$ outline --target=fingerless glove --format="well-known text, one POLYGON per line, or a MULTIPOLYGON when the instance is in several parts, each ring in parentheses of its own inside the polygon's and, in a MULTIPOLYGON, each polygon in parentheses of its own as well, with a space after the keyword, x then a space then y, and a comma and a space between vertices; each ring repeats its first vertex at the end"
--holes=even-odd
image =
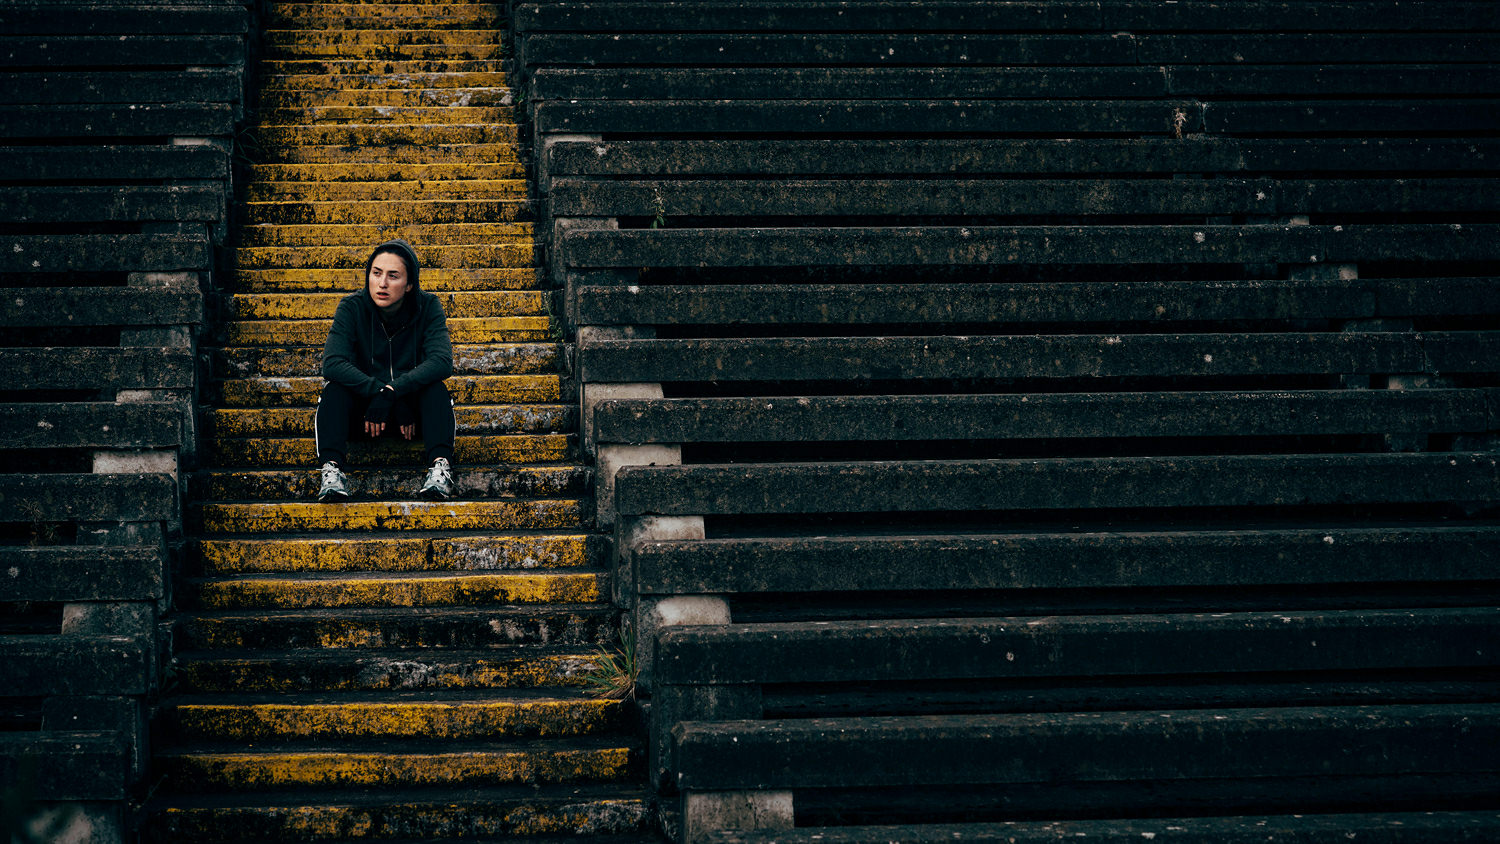
POLYGON ((375 396, 368 407, 365 417, 366 422, 379 425, 386 423, 395 400, 395 394, 393 389, 386 387, 375 396))

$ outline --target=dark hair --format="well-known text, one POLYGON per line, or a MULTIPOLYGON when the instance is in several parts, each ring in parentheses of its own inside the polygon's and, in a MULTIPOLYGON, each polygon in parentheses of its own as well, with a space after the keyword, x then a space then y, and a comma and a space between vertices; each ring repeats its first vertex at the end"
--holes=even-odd
POLYGON ((406 266, 408 276, 409 290, 419 290, 420 264, 414 249, 409 243, 400 239, 394 239, 384 242, 375 248, 366 263, 362 285, 368 284, 370 270, 375 258, 382 254, 393 254, 400 258, 406 266))

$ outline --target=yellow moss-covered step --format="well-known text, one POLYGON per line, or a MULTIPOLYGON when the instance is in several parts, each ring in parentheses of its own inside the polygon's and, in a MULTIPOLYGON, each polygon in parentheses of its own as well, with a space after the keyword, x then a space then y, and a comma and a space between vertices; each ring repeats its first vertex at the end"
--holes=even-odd
MULTIPOLYGON (((354 246, 282 247, 253 247, 234 250, 236 265, 243 269, 268 268, 346 268, 363 270, 373 245, 354 246)), ((423 267, 456 268, 481 266, 500 267, 528 267, 534 259, 532 243, 525 241, 507 243, 418 246, 423 267)), ((484 301, 493 302, 527 302, 533 305, 546 301, 541 294, 526 295, 508 292, 456 294, 445 303, 445 308, 451 301, 457 311, 462 304, 484 301)), ((450 316, 496 316, 525 311, 508 310, 499 312, 471 313, 451 313, 450 316)), ((305 317, 332 317, 332 310, 305 317)), ((243 311, 236 310, 236 316, 247 316, 243 311)))
MULTIPOLYGON (((643 787, 565 784, 457 791, 362 789, 320 797, 301 791, 251 801, 234 795, 182 796, 157 804, 144 831, 149 840, 163 842, 342 842, 376 836, 392 844, 451 839, 487 844, 491 841, 524 841, 527 837, 575 840, 575 836, 622 836, 644 834, 653 823, 650 803, 643 787)), ((644 844, 651 839, 631 837, 617 844, 644 844)))
POLYGON ((179 654, 195 651, 236 651, 240 653, 199 654, 187 660, 196 665, 229 662, 234 664, 212 690, 230 690, 245 679, 244 661, 253 657, 265 666, 268 660, 308 657, 302 649, 339 652, 324 664, 325 680, 331 665, 341 665, 338 683, 347 687, 350 677, 361 676, 368 680, 398 667, 412 677, 412 666, 423 664, 422 676, 468 676, 475 665, 484 664, 492 677, 495 664, 520 665, 513 660, 546 658, 545 667, 525 675, 544 679, 534 685, 575 685, 578 681, 577 668, 591 662, 602 645, 615 645, 616 613, 608 606, 591 604, 468 608, 345 609, 333 614, 318 610, 288 611, 205 611, 179 614, 173 629, 179 654), (388 649, 389 654, 371 653, 372 649, 388 649), (500 648, 513 648, 513 654, 501 653, 500 648))
POLYGON ((384 60, 408 61, 455 60, 501 60, 505 54, 504 48, 498 43, 456 44, 418 44, 393 43, 375 49, 364 45, 319 45, 315 44, 273 45, 266 50, 266 58, 274 60, 291 60, 357 56, 361 55, 384 60))
POLYGON ((507 74, 496 71, 466 72, 439 71, 433 72, 392 75, 381 73, 355 73, 319 74, 313 73, 285 74, 261 74, 262 94, 270 98, 269 103, 279 102, 278 97, 287 92, 304 91, 333 93, 342 90, 382 90, 423 92, 441 88, 502 89, 509 85, 507 74))
MULTIPOLYGON (((531 222, 495 222, 490 223, 370 224, 294 224, 290 225, 260 224, 243 226, 239 233, 239 247, 325 246, 366 247, 397 237, 426 246, 436 246, 503 242, 528 243, 535 237, 534 226, 531 222)), ((397 174, 399 166, 389 169, 397 174)), ((412 170, 422 169, 411 165, 412 170)))
POLYGON ((300 164, 361 162, 368 163, 415 163, 419 164, 506 161, 516 160, 519 155, 515 144, 494 143, 486 144, 457 143, 417 146, 395 143, 381 145, 371 144, 360 145, 334 144, 260 148, 259 159, 262 163, 281 163, 300 164))
POLYGON ((269 29, 262 34, 264 44, 275 47, 296 46, 341 46, 346 48, 344 52, 353 55, 363 51, 346 49, 358 44, 368 52, 371 48, 382 49, 393 44, 407 45, 422 44, 495 44, 503 40, 504 30, 496 28, 482 29, 408 29, 404 30, 335 28, 329 29, 303 27, 294 29, 269 29))
MULTIPOLYGON (((412 695, 507 689, 507 695, 545 688, 553 691, 584 685, 584 678, 597 667, 598 647, 540 647, 528 645, 513 648, 497 647, 474 651, 430 648, 355 648, 285 651, 189 652, 178 655, 174 676, 179 688, 188 693, 365 693, 385 695, 371 700, 392 700, 390 692, 401 693, 399 700, 410 700, 412 695)), ((305 717, 332 710, 325 706, 305 717)))
POLYGON ((343 58, 333 57, 298 59, 265 59, 258 64, 262 72, 276 76, 305 74, 325 76, 381 74, 395 76, 442 73, 458 74, 499 73, 504 71, 504 59, 413 59, 393 58, 388 60, 373 56, 343 58))
POLYGON ((638 766, 638 752, 626 742, 585 739, 499 743, 471 742, 438 746, 425 742, 379 743, 354 750, 328 745, 278 747, 273 750, 248 750, 233 747, 158 755, 158 770, 170 787, 184 791, 254 791, 280 788, 481 786, 532 783, 594 782, 615 780, 631 775, 638 766))
MULTIPOLYGON (((454 408, 459 434, 471 435, 511 433, 515 434, 564 432, 572 428, 577 418, 576 408, 570 405, 552 404, 531 404, 527 405, 501 405, 461 406, 454 408)), ((313 408, 259 409, 220 408, 208 411, 204 418, 205 432, 212 437, 256 437, 298 435, 306 434, 312 430, 314 415, 313 408)))
MULTIPOLYGON (((493 223, 531 220, 534 208, 529 199, 473 199, 429 198, 424 199, 366 200, 347 199, 334 201, 312 202, 287 200, 244 203, 241 207, 241 218, 245 224, 314 225, 379 225, 398 220, 405 224, 464 223, 493 223)), ((319 266, 302 262, 298 266, 319 266)))
POLYGON ((380 28, 388 30, 419 29, 493 29, 505 26, 504 6, 485 3, 328 3, 272 2, 267 4, 265 20, 269 28, 306 28, 333 29, 380 28))
MULTIPOLYGON (((352 292, 363 287, 363 266, 354 268, 238 270, 232 274, 237 289, 252 293, 297 292, 352 292)), ((468 269, 423 267, 420 286, 430 292, 459 291, 536 290, 547 287, 543 271, 536 268, 482 268, 468 269)), ((389 238, 375 238, 367 242, 372 245, 389 238)))
MULTIPOLYGON (((507 404, 541 402, 556 402, 562 400, 562 380, 555 375, 472 376, 460 375, 449 378, 445 383, 456 404, 507 404)), ((228 379, 218 384, 223 406, 232 407, 283 407, 314 406, 325 382, 321 377, 228 379)))
POLYGON ((597 573, 550 570, 529 572, 358 572, 263 574, 190 581, 179 591, 185 606, 209 609, 294 609, 366 607, 429 607, 504 604, 581 603, 600 599, 600 577, 597 573))
POLYGON ((525 199, 527 192, 526 182, 520 179, 481 180, 476 179, 442 181, 304 182, 299 181, 255 182, 246 186, 246 199, 252 202, 420 201, 427 199, 525 199))
MULTIPOLYGON (((488 464, 530 464, 568 460, 575 452, 574 435, 558 433, 503 435, 457 436, 454 443, 454 461, 458 468, 488 464)), ((202 452, 216 465, 263 468, 298 466, 314 468, 318 456, 314 437, 248 438, 218 439, 204 444, 202 452)), ((409 441, 384 437, 376 440, 351 443, 349 458, 351 465, 370 467, 409 467, 415 482, 409 482, 394 490, 387 489, 377 476, 365 493, 381 497, 413 498, 424 471, 424 446, 419 436, 409 441)))
MULTIPOLYGON (((369 162, 333 164, 269 164, 255 165, 250 168, 250 183, 275 182, 315 182, 319 183, 374 182, 403 182, 451 180, 500 180, 525 178, 524 166, 518 161, 482 163, 413 164, 409 163, 382 164, 369 162)), ((401 221, 387 221, 386 226, 397 224, 401 221)), ((520 233, 519 228, 513 227, 513 233, 520 233)))
POLYGON ((515 124, 486 123, 477 125, 356 124, 300 126, 284 124, 262 125, 253 132, 261 145, 283 146, 298 145, 365 145, 408 144, 421 146, 437 144, 516 144, 520 137, 515 124))
POLYGON ((577 529, 586 517, 588 509, 581 500, 542 500, 458 501, 433 502, 421 501, 357 501, 337 504, 314 502, 261 503, 209 503, 202 506, 201 518, 204 531, 209 534, 355 531, 510 530, 540 530, 577 529))
POLYGON ((309 127, 342 124, 423 126, 455 126, 510 123, 514 120, 511 108, 491 106, 434 106, 425 104, 416 106, 355 106, 323 105, 284 109, 268 109, 262 112, 261 119, 268 125, 309 127))
MULTIPOLYGON (((290 109, 314 107, 433 107, 511 106, 515 100, 512 91, 504 87, 469 87, 449 86, 425 88, 394 89, 360 88, 331 85, 326 88, 294 89, 269 92, 261 97, 261 106, 267 109, 290 109)), ((513 118, 504 122, 514 122, 513 118)))
MULTIPOLYGON (((551 319, 543 316, 523 317, 461 318, 448 320, 450 341, 456 344, 508 344, 551 339, 554 331, 551 319)), ((270 321, 237 321, 226 324, 228 342, 235 346, 278 346, 305 345, 322 346, 332 326, 332 320, 274 320, 270 321)))
MULTIPOLYGON (((202 569, 209 574, 376 571, 516 571, 581 568, 590 565, 598 552, 587 533, 527 535, 497 534, 367 537, 280 537, 269 539, 202 539, 196 544, 202 569)), ((580 467, 558 467, 559 472, 577 473, 580 467)))
MULTIPOLYGON (((561 361, 561 347, 554 343, 499 343, 478 345, 457 343, 452 346, 454 372, 473 374, 525 374, 556 371, 561 361)), ((322 347, 310 345, 287 347, 230 348, 218 350, 213 356, 215 373, 221 377, 251 377, 271 375, 315 375, 321 372, 322 347)))
MULTIPOLYGON (((353 278, 349 291, 329 293, 239 294, 230 298, 231 318, 244 320, 258 319, 281 320, 331 320, 339 303, 346 294, 357 289, 365 258, 361 257, 358 263, 351 265, 353 278)), ((546 314, 552 298, 550 291, 433 291, 443 306, 445 315, 450 318, 481 318, 546 314)), ((442 253, 445 247, 436 247, 421 252, 424 261, 427 253, 442 253)), ((352 253, 352 249, 343 251, 346 255, 352 253)))

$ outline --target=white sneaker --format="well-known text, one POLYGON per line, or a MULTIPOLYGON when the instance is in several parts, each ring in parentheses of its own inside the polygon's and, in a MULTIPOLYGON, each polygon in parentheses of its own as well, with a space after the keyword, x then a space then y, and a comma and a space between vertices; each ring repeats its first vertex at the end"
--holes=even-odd
POLYGON ((336 464, 329 462, 322 465, 321 470, 321 485, 317 496, 319 501, 340 501, 347 500, 350 495, 347 485, 345 476, 336 464))
POLYGON ((451 468, 448 460, 444 458, 437 458, 430 469, 420 490, 419 495, 432 500, 444 500, 450 498, 453 492, 453 480, 451 468))

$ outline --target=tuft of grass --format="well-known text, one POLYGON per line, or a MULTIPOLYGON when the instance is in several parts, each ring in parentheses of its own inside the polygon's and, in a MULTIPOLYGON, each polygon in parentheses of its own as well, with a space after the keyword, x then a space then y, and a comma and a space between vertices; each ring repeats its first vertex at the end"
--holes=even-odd
POLYGON ((602 646, 594 657, 595 667, 581 677, 586 688, 595 695, 614 700, 628 700, 634 697, 639 671, 635 634, 633 630, 622 629, 619 638, 619 646, 602 646))

